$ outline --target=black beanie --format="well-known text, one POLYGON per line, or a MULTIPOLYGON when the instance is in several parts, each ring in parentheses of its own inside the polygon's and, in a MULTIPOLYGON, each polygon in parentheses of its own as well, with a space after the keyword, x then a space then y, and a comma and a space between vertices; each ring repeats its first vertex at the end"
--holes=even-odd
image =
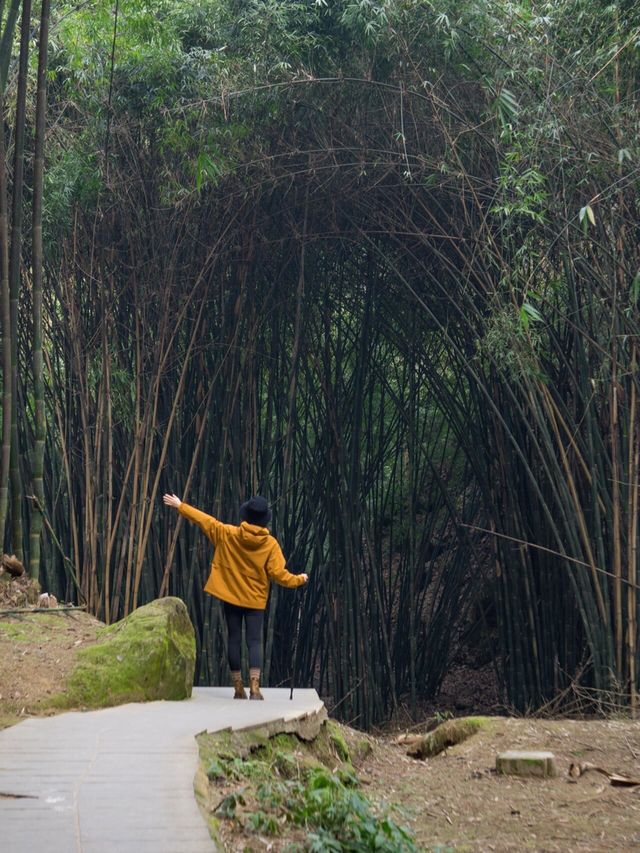
POLYGON ((263 526, 268 525, 271 519, 271 511, 265 498, 258 496, 254 496, 240 506, 240 514, 241 520, 254 525, 263 526))

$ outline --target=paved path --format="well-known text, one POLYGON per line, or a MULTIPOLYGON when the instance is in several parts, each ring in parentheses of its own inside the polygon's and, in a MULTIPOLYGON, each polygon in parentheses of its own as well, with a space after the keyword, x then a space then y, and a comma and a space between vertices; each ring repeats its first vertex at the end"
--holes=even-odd
POLYGON ((197 746, 194 736, 203 730, 214 731, 230 727, 239 729, 276 720, 297 718, 323 709, 315 690, 295 690, 292 702, 288 690, 263 688, 265 702, 233 701, 231 688, 195 688, 193 697, 188 701, 132 704, 90 712, 72 712, 49 718, 32 718, 0 732, 0 793, 29 795, 25 799, 0 798, 0 853, 210 853, 215 849, 195 801, 193 781, 197 765, 197 746))

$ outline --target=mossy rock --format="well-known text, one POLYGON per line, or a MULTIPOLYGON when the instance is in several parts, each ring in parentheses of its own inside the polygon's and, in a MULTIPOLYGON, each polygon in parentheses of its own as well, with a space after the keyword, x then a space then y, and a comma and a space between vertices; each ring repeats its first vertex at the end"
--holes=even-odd
POLYGON ((461 743, 484 727, 488 725, 489 719, 485 717, 465 717, 463 718, 447 720, 431 732, 419 738, 410 747, 406 752, 411 756, 420 759, 432 757, 451 747, 461 743))
POLYGON ((178 700, 191 697, 195 665, 195 633, 184 603, 178 598, 170 597, 156 600, 136 610, 124 619, 101 630, 96 644, 79 651, 76 664, 67 682, 67 689, 53 700, 60 707, 103 707, 131 702, 158 700, 178 700))

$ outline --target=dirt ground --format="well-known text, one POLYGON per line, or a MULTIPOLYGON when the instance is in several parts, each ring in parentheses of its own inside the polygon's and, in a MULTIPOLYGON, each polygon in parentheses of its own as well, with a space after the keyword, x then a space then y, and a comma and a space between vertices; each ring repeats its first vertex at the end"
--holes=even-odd
POLYGON ((46 713, 48 698, 61 691, 66 676, 72 668, 78 649, 94 642, 102 623, 82 611, 51 611, 47 613, 32 612, 11 614, 0 608, 0 729, 31 713, 46 713))
POLYGON ((428 851, 563 851, 621 851, 640 849, 640 788, 614 788, 605 776, 591 770, 572 783, 567 774, 571 762, 589 762, 608 771, 640 778, 640 723, 626 720, 591 721, 496 718, 475 736, 437 756, 420 762, 406 756, 404 748, 385 738, 377 738, 373 753, 357 771, 368 797, 393 805, 396 821, 405 825, 414 833, 421 849, 428 851), (559 777, 552 779, 524 779, 498 775, 494 772, 496 753, 510 749, 545 749, 555 753, 559 777))

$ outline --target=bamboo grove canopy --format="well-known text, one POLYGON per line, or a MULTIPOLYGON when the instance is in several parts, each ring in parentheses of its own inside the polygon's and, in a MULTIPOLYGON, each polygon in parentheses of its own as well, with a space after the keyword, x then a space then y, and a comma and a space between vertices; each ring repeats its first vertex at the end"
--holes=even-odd
MULTIPOLYGON (((137 0, 56 6, 50 23, 42 224, 45 248, 39 261, 36 226, 23 240, 19 304, 13 319, 15 431, 4 549, 25 553, 45 587, 111 621, 160 594, 178 595, 186 601, 198 634, 198 680, 207 684, 227 677, 219 607, 201 592, 210 556, 207 542, 163 510, 159 497, 166 489, 231 522, 247 494, 261 492, 274 502, 274 528, 292 567, 312 576, 305 594, 273 590, 267 619, 266 676, 274 685, 288 679, 299 612, 298 678, 315 684, 345 718, 364 727, 389 716, 401 702, 433 697, 464 637, 497 666, 505 702, 521 710, 567 699, 576 683, 596 705, 635 706, 638 665, 638 221, 638 61, 640 13, 633 3, 382 0, 163 0, 150 6, 137 0), (44 456, 41 480, 34 447, 40 434, 44 456), (37 427, 44 406, 47 439, 37 427)), ((13 213, 1 234, 8 247, 22 198, 25 223, 37 206, 35 57, 23 76, 24 116, 18 114, 20 65, 12 54, 4 94, 6 163, 13 213), (13 166, 25 133, 24 188, 13 166)), ((11 36, 16 2, 3 10, 4 56, 11 36)))

